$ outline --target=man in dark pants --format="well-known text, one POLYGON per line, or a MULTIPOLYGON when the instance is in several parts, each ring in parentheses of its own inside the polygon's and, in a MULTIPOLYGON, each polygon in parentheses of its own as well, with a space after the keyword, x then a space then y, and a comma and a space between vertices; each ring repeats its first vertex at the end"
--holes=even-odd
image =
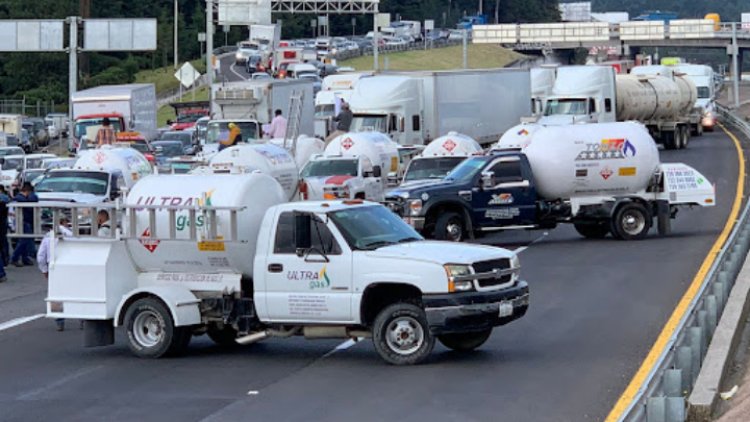
POLYGON ((7 194, 4 186, 0 185, 0 263, 5 266, 9 265, 10 252, 9 251, 10 244, 9 246, 7 235, 8 229, 8 203, 10 202, 10 198, 7 194))
MULTIPOLYGON (((15 266, 20 267, 26 265, 33 265, 33 259, 35 256, 35 247, 33 238, 21 238, 18 242, 14 251, 11 257, 11 261, 15 266)), ((25 182, 22 187, 20 193, 13 198, 14 202, 23 203, 38 202, 38 198, 33 191, 33 187, 29 182, 25 182)), ((33 209, 29 208, 23 208, 21 212, 24 234, 29 234, 33 233, 33 209)), ((19 214, 17 210, 16 214, 19 214)))

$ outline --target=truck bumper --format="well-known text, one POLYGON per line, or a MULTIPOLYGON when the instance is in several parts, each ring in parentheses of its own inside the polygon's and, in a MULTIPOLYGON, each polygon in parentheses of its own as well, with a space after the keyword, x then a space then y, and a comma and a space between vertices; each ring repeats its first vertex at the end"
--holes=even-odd
POLYGON ((524 281, 518 281, 514 287, 492 292, 473 292, 431 295, 424 295, 422 299, 431 333, 435 335, 486 330, 491 328, 509 323, 525 315, 529 304, 529 293, 528 284, 524 281))

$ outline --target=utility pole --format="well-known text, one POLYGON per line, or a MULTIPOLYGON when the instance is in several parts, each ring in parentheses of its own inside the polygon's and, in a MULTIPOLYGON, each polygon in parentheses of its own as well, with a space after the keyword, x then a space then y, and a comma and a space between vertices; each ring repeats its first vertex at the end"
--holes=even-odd
POLYGON ((178 54, 178 0, 174 0, 174 69, 178 69, 178 63, 179 59, 178 54))
POLYGON ((739 81, 741 77, 739 70, 738 55, 739 51, 737 39, 737 23, 732 23, 732 70, 733 88, 734 104, 735 108, 739 108, 740 104, 739 87, 739 81))
POLYGON ((214 33, 213 20, 214 0, 206 0, 206 63, 207 81, 209 88, 212 84, 214 79, 213 61, 214 59, 213 50, 213 37, 214 33))
MULTIPOLYGON (((87 19, 91 17, 91 0, 79 0, 79 15, 83 20, 87 19)), ((79 71, 81 75, 89 75, 89 58, 87 54, 81 54, 80 58, 79 67, 79 71)))

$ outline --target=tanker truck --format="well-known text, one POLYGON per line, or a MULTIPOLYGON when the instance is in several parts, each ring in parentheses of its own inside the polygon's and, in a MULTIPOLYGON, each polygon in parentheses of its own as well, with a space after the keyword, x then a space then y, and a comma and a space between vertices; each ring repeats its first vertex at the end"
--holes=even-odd
MULTIPOLYGON (((589 65, 562 67, 558 68, 553 93, 546 100, 544 116, 536 122, 543 125, 552 125, 596 122, 601 123, 621 121, 638 121, 646 126, 654 139, 668 149, 686 148, 691 132, 697 135, 703 134, 700 122, 700 113, 694 106, 697 96, 696 86, 690 80, 664 66, 635 66, 629 75, 616 75, 613 67, 589 65)), ((510 132, 518 131, 519 127, 513 127, 510 132)))
POLYGON ((360 133, 347 133, 339 136, 330 142, 322 155, 313 155, 300 174, 300 195, 303 200, 342 199, 363 199, 381 202, 384 198, 388 174, 399 170, 399 160, 398 145, 387 136, 377 132, 362 132, 360 133))
POLYGON ((680 208, 693 206, 710 207, 716 202, 713 185, 696 170, 682 163, 660 163, 658 149, 645 128, 636 122, 613 123, 540 127, 526 146, 520 150, 493 151, 487 155, 468 158, 438 183, 414 188, 401 188, 390 192, 386 204, 427 237, 459 241, 488 231, 509 228, 549 229, 560 223, 572 223, 580 234, 588 238, 601 238, 610 233, 617 239, 629 240, 646 238, 655 218, 660 235, 670 233, 670 218, 675 218, 680 208))
POLYGON ((430 142, 420 155, 411 160, 405 172, 401 185, 403 187, 412 187, 418 184, 430 183, 442 179, 468 156, 482 154, 483 150, 477 141, 465 135, 454 132, 451 132, 430 142))
POLYGON ((88 347, 114 345, 116 327, 122 327, 130 352, 141 358, 154 358, 185 353, 192 337, 205 334, 219 345, 250 344, 274 337, 372 339, 376 351, 386 362, 396 365, 418 364, 430 354, 436 339, 453 350, 470 351, 484 344, 494 328, 522 317, 528 309, 529 285, 520 278, 520 262, 513 252, 495 247, 427 241, 382 205, 360 201, 286 202, 286 193, 271 176, 255 173, 237 175, 182 175, 146 177, 131 190, 124 205, 112 205, 109 212, 124 214, 122 231, 111 238, 95 238, 73 234, 51 243, 47 318, 75 318, 85 320, 84 345, 88 347))

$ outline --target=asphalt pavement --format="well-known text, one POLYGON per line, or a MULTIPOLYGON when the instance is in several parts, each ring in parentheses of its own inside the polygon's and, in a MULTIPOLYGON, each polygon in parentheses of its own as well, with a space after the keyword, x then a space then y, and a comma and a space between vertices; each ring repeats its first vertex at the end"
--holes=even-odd
MULTIPOLYGON (((0 420, 132 420, 151 421, 235 420, 268 421, 348 420, 573 421, 602 420, 639 366, 724 225, 735 195, 737 156, 731 140, 719 130, 692 140, 688 150, 662 152, 662 162, 688 162, 717 185, 717 207, 681 211, 669 237, 657 238, 654 228, 649 239, 637 242, 583 240, 567 225, 549 232, 501 232, 481 240, 494 245, 531 245, 521 253, 522 275, 531 285, 531 305, 525 318, 495 330, 489 341, 475 353, 458 354, 438 345, 427 363, 414 367, 391 367, 381 361, 368 340, 358 343, 273 339, 252 346, 221 349, 204 336, 194 338, 188 355, 180 358, 145 360, 132 357, 119 330, 115 346, 90 349, 82 348, 82 332, 71 322, 65 332, 56 332, 52 320, 37 319, 0 332, 0 420)), ((9 281, 0 285, 0 324, 16 318, 38 315, 44 311, 45 282, 33 268, 9 268, 9 281)))

